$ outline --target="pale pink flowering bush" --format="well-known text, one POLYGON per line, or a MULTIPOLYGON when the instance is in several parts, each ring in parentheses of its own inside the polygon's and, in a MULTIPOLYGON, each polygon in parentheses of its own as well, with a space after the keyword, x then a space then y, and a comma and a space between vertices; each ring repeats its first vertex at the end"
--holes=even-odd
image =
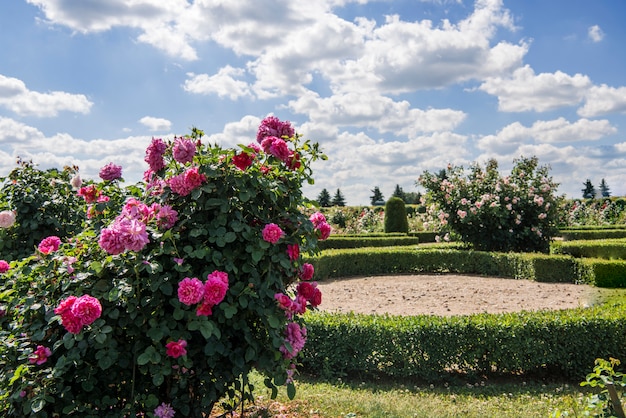
POLYGON ((283 231, 278 225, 274 223, 270 223, 265 226, 262 232, 263 239, 268 242, 272 244, 276 244, 284 235, 283 231))
POLYGON ((52 352, 50 348, 40 345, 38 345, 36 349, 33 353, 29 358, 29 362, 32 364, 42 365, 42 364, 46 363, 47 359, 51 356, 52 352))
POLYGON ((0 212, 0 228, 9 228, 14 225, 16 220, 16 213, 10 210, 5 210, 0 212))
POLYGON ((60 237, 54 236, 50 236, 43 239, 38 246, 38 250, 43 254, 49 254, 57 251, 61 243, 60 237))
POLYGON ((108 181, 119 180, 122 176, 122 167, 111 162, 110 163, 102 167, 99 173, 99 177, 103 180, 108 181))
POLYGON ((190 139, 181 137, 175 139, 172 151, 174 159, 178 162, 182 164, 189 163, 193 161, 194 156, 196 152, 196 145, 194 141, 190 139))

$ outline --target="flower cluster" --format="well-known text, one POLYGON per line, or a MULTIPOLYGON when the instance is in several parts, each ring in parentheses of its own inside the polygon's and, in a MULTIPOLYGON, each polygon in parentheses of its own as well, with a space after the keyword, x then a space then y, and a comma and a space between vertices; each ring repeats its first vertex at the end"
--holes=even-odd
POLYGON ((9 263, 5 260, 0 260, 0 274, 6 273, 10 268, 10 267, 9 263))
POLYGON ((69 333, 76 334, 80 333, 83 327, 92 324, 95 320, 99 318, 102 312, 102 307, 98 299, 88 295, 84 295, 79 297, 71 296, 65 299, 54 309, 54 313, 60 316, 62 324, 69 333))
POLYGON ((101 248, 110 254, 115 255, 120 254, 126 251, 141 251, 149 241, 147 226, 150 222, 154 221, 159 229, 170 229, 177 222, 178 213, 168 205, 162 205, 155 203, 149 206, 131 197, 126 203, 121 212, 108 227, 102 229, 100 235, 98 242, 101 248))
POLYGON ((172 151, 174 159, 181 164, 192 163, 196 150, 196 145, 194 141, 187 138, 180 137, 175 139, 172 151))
POLYGON ((310 216, 310 220, 313 224, 315 229, 319 234, 320 240, 326 240, 330 236, 332 229, 330 225, 327 221, 324 215, 320 212, 316 212, 310 216))
POLYGON ((206 177, 204 174, 200 173, 198 167, 191 167, 182 173, 176 176, 170 178, 167 182, 173 192, 181 196, 186 196, 189 194, 195 189, 199 187, 206 181, 206 177))
POLYGON ((188 306, 200 303, 196 311, 197 316, 211 316, 213 307, 220 303, 226 295, 229 286, 227 273, 216 270, 207 276, 207 280, 204 284, 197 278, 185 278, 179 283, 178 290, 178 297, 180 302, 188 306))
POLYGON ((307 332, 306 327, 302 326, 295 322, 288 322, 285 332, 285 344, 281 346, 280 350, 283 354, 283 358, 289 359, 294 358, 301 351, 305 344, 307 332))
POLYGON ((145 156, 144 161, 148 163, 151 171, 153 172, 157 172, 165 168, 165 162, 163 156, 167 149, 167 145, 162 139, 158 138, 157 139, 153 138, 149 146, 147 147, 145 156))
POLYGON ((289 121, 280 121, 277 117, 273 116, 269 116, 262 120, 257 132, 257 141, 260 143, 267 137, 271 136, 281 138, 285 137, 289 138, 293 137, 295 133, 294 129, 289 121))

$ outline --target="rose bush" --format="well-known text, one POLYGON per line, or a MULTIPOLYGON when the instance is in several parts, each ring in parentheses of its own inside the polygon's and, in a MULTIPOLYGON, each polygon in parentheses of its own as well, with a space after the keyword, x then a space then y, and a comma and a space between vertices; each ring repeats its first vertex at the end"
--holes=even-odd
POLYGON ((230 150, 201 142, 202 132, 194 128, 191 135, 169 141, 154 138, 146 152, 147 169, 144 183, 123 189, 116 180, 121 171, 109 165, 102 181, 76 193, 83 200, 84 230, 70 238, 54 233, 61 240, 42 238, 44 250, 11 264, 1 277, 0 300, 4 314, 0 318, 0 411, 3 415, 64 416, 203 416, 222 398, 232 407, 251 399, 253 389, 246 376, 254 368, 266 376, 265 383, 275 393, 284 384, 290 397, 296 393, 292 377, 307 334, 300 315, 321 302, 321 294, 312 280, 313 266, 303 262, 303 256, 317 253, 317 240, 328 236, 330 228, 322 214, 304 215, 310 206, 300 189, 304 181, 313 182, 310 162, 324 157, 316 144, 302 139, 288 123, 270 117, 262 122, 256 143, 230 150))
POLYGON ((476 163, 471 168, 470 173, 466 175, 463 168, 450 166, 438 174, 426 172, 417 180, 427 191, 427 197, 439 207, 438 218, 445 231, 446 227, 478 250, 499 251, 548 252, 550 241, 557 233, 558 208, 561 199, 555 195, 557 184, 550 178, 548 167, 539 167, 537 157, 516 159, 510 175, 504 177, 499 174, 496 160, 490 160, 484 169, 476 163))

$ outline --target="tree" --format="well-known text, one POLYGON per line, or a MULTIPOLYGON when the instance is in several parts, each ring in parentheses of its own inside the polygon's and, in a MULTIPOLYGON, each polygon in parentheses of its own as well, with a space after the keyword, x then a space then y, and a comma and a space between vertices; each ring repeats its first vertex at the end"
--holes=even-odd
POLYGON ((392 195, 392 197, 396 197, 401 199, 405 202, 406 196, 402 188, 397 184, 395 189, 392 195))
POLYGON ((611 193, 609 187, 604 178, 603 178, 599 186, 600 192, 602 197, 610 197, 611 193))
POLYGON ((585 199, 591 199, 595 198, 596 194, 596 191, 590 179, 587 179, 585 183, 583 183, 585 187, 585 188, 581 190, 582 192, 582 197, 585 199))
POLYGON ((343 195, 340 190, 338 188, 331 202, 332 205, 335 206, 344 206, 346 205, 344 196, 343 195))
POLYGON ((378 186, 377 186, 372 190, 370 191, 374 194, 370 197, 372 206, 373 205, 379 205, 383 203, 384 203, 384 197, 378 186))
POLYGON ((324 188, 320 193, 317 198, 317 200, 318 204, 322 207, 330 207, 332 204, 330 195, 327 189, 324 188))
POLYGON ((406 204, 420 204, 421 202, 421 197, 422 197, 420 192, 405 192, 405 198, 404 200, 406 204))
POLYGON ((405 204, 401 198, 397 197, 392 197, 387 201, 385 209, 384 229, 385 233, 397 232, 408 233, 408 222, 405 204))

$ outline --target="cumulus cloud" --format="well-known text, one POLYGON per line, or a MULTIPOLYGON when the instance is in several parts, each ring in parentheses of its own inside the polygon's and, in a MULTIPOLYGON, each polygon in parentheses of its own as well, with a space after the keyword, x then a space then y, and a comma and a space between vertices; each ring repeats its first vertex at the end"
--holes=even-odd
POLYGON ((215 94, 219 97, 227 97, 232 100, 244 97, 248 97, 252 96, 248 83, 237 78, 242 77, 246 72, 240 68, 234 68, 228 65, 219 70, 217 74, 210 76, 206 74, 201 74, 197 75, 192 73, 187 74, 188 78, 185 82, 183 87, 185 91, 198 94, 215 94))
POLYGON ((29 90, 23 81, 16 78, 4 76, 0 73, 0 106, 1 106, 18 115, 23 116, 52 117, 56 116, 61 112, 66 111, 86 114, 89 112, 93 104, 87 97, 81 94, 75 94, 59 91, 55 91, 44 93, 29 90))
POLYGON ((145 126, 151 131, 169 131, 171 128, 171 121, 167 120, 168 119, 147 116, 140 118, 139 122, 145 126))
POLYGON ((605 35, 601 28, 597 25, 594 25, 588 28, 588 36, 590 40, 597 43, 598 42, 602 41, 605 35))
POLYGON ((613 88, 603 84, 599 86, 594 86, 586 93, 584 106, 578 109, 578 115, 585 117, 595 117, 612 113, 626 113, 626 87, 613 88))
POLYGON ((477 88, 487 93, 498 97, 498 109, 505 112, 520 112, 531 111, 544 112, 566 106, 574 106, 580 103, 583 99, 587 90, 592 86, 591 80, 586 76, 579 74, 572 76, 560 71, 536 74, 528 64, 512 72, 512 76, 502 77, 489 77, 477 88))

